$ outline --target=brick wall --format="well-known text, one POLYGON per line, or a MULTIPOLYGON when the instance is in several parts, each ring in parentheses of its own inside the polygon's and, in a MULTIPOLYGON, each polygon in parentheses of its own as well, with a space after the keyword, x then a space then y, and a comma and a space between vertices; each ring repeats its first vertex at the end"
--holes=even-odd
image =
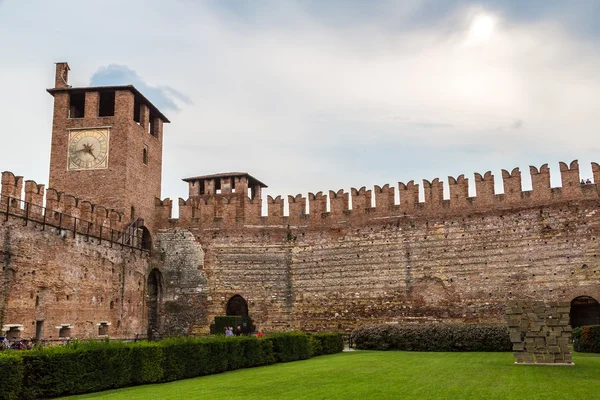
POLYGON ((11 216, 7 221, 3 214, 0 223, 0 251, 3 257, 3 280, 0 289, 0 324, 23 324, 22 338, 35 337, 36 321, 44 321, 43 339, 58 339, 58 326, 62 324, 73 325, 72 336, 80 338, 98 337, 98 322, 110 322, 108 333, 113 338, 132 337, 137 333, 146 334, 145 288, 148 265, 148 254, 121 248, 115 244, 111 249, 109 242, 100 243, 95 239, 77 234, 74 239, 71 233, 46 226, 42 232, 41 225, 30 221, 25 227, 23 219, 11 216))

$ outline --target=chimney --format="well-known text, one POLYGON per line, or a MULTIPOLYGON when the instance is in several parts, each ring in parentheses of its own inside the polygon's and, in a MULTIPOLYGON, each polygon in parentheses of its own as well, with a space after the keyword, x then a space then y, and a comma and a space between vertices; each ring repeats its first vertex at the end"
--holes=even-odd
POLYGON ((56 62, 55 88, 66 88, 70 87, 68 84, 68 71, 70 70, 69 66, 67 62, 56 62))

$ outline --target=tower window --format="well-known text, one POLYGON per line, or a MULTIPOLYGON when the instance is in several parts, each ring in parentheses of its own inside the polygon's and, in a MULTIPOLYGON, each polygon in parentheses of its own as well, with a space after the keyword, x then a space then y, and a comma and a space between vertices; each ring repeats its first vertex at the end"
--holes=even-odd
POLYGON ((150 118, 149 125, 149 132, 152 136, 157 137, 158 137, 157 128, 157 118, 153 115, 151 114, 149 120, 150 118))
POLYGON ((69 113, 68 118, 84 118, 85 100, 85 93, 70 93, 69 98, 69 113))
POLYGON ((136 123, 140 124, 141 120, 141 104, 137 96, 136 96, 134 100, 134 112, 133 119, 136 123))
POLYGON ((146 165, 148 165, 148 149, 146 145, 143 149, 143 163, 146 165))
POLYGON ((109 117, 114 116, 115 106, 115 91, 109 91, 107 92, 99 92, 99 117, 109 117))

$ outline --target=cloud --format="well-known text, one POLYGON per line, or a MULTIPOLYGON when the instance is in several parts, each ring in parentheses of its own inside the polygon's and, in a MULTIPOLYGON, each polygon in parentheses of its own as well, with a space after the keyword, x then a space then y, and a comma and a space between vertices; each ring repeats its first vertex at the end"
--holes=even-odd
POLYGON ((192 104, 190 97, 169 86, 151 86, 139 76, 137 72, 124 65, 109 64, 108 66, 99 68, 93 75, 90 80, 90 86, 97 86, 122 85, 133 85, 153 103, 157 107, 162 110, 180 111, 180 108, 175 101, 176 100, 188 105, 192 104))
MULTIPOLYGON (((92 84, 133 84, 163 111, 182 109, 164 129, 163 194, 172 198, 188 196, 182 177, 234 170, 248 171, 269 185, 268 193, 275 195, 388 183, 492 170, 499 177, 501 168, 521 167, 525 178, 528 165, 551 164, 553 180, 559 178, 557 162, 579 158, 582 168, 596 157, 600 142, 597 134, 600 57, 599 12, 596 0, 583 0, 579 2, 499 0, 402 1, 316 0, 267 0, 259 2, 192 1, 108 0, 99 8, 80 1, 68 0, 60 11, 49 2, 33 0, 35 7, 21 2, 4 2, 0 16, 0 37, 10 37, 0 69, 0 86, 19 95, 4 98, 6 130, 22 135, 36 134, 41 155, 47 155, 48 128, 51 124, 51 99, 39 95, 39 88, 52 85, 51 61, 66 59, 72 67, 70 79, 75 86, 88 84, 87 78, 93 75, 92 84), (492 17, 491 30, 473 29, 472 23, 481 15, 492 17), (58 29, 51 22, 59 18, 71 21, 58 29), (44 116, 24 126, 30 115, 44 116), (95 18, 81 19, 93 9, 95 18), (107 65, 106 60, 119 60, 116 65, 107 65), (40 99, 35 108, 31 99, 40 99), (107 30, 106 21, 114 21, 107 30)), ((31 155, 17 149, 2 160, 9 169, 31 155)), ((47 162, 38 156, 40 175, 47 175, 47 162)))

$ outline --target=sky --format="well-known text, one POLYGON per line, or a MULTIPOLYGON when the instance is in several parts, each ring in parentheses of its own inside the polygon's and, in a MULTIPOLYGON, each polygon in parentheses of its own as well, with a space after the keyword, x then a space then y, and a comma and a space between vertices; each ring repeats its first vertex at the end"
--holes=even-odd
POLYGON ((466 175, 475 196, 473 173, 494 172, 498 194, 502 192, 501 169, 522 168, 524 189, 530 189, 529 167, 549 163, 553 186, 560 186, 559 161, 579 160, 582 178, 591 177, 590 161, 600 161, 600 23, 600 1, 588 0, 503 1, 281 0, 248 1, 218 0, 41 1, 0 0, 0 105, 2 152, 0 168, 42 183, 47 183, 51 136, 52 98, 44 89, 54 86, 54 62, 67 61, 71 67, 69 83, 75 86, 133 84, 172 121, 164 129, 163 181, 162 198, 188 198, 184 177, 231 171, 246 171, 269 186, 265 193, 274 196, 391 184, 439 177, 447 186, 448 176, 466 175))

